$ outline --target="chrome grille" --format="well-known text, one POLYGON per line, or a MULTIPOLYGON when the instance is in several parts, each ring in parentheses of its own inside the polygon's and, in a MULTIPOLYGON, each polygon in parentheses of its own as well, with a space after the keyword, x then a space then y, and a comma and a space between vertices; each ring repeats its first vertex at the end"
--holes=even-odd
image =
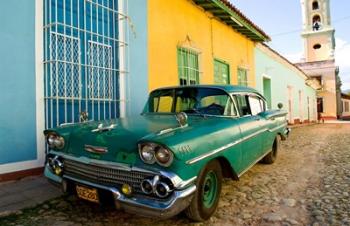
POLYGON ((120 188, 124 183, 128 184, 133 187, 133 189, 136 193, 143 194, 140 185, 143 179, 149 177, 153 177, 154 175, 149 173, 123 170, 117 169, 108 168, 103 166, 92 165, 66 159, 64 161, 64 175, 94 183, 106 186, 120 188))

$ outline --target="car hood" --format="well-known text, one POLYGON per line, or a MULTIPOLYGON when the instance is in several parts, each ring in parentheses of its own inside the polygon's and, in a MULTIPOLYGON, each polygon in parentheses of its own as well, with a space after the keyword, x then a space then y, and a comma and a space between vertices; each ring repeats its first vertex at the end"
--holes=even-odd
POLYGON ((132 164, 136 162, 138 158, 138 151, 137 143, 145 137, 156 136, 167 130, 179 127, 179 125, 174 115, 141 115, 138 116, 120 119, 84 123, 62 126, 53 130, 65 138, 66 143, 65 148, 61 151, 76 157, 80 157, 85 156, 91 158, 110 161, 123 162, 132 164), (90 150, 92 149, 102 149, 107 151, 107 152, 100 154, 90 150), (114 127, 115 128, 98 131, 99 124, 101 129, 102 128, 114 127))

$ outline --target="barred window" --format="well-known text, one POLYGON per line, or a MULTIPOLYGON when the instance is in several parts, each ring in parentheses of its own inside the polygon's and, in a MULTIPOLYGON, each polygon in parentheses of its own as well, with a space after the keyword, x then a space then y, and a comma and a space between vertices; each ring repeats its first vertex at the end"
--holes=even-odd
POLYGON ((217 84, 229 84, 230 82, 230 80, 229 75, 230 77, 229 65, 226 63, 222 61, 218 60, 214 60, 214 83, 217 84))
POLYGON ((177 52, 178 58, 178 67, 179 81, 180 85, 190 85, 199 84, 199 66, 198 53, 195 52, 191 50, 184 48, 178 48, 177 52))

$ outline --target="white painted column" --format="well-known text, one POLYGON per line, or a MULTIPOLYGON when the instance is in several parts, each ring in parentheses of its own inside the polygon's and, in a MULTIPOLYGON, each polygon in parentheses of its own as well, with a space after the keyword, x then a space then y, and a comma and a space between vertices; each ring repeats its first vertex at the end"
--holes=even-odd
POLYGON ((44 61, 43 50, 44 46, 43 33, 43 20, 44 16, 43 15, 44 9, 43 4, 43 0, 36 0, 35 3, 35 66, 36 88, 36 119, 37 153, 37 159, 39 165, 43 165, 45 160, 45 139, 43 135, 43 131, 45 128, 45 112, 44 105, 45 107, 44 92, 44 67, 43 63, 44 61))
POLYGON ((120 103, 119 101, 120 117, 122 118, 126 116, 126 105, 127 97, 126 93, 127 89, 126 84, 126 53, 125 38, 126 40, 125 31, 125 19, 123 15, 126 15, 125 10, 124 0, 118 0, 118 13, 119 11, 118 18, 118 38, 121 44, 120 43, 119 50, 119 95, 120 103))

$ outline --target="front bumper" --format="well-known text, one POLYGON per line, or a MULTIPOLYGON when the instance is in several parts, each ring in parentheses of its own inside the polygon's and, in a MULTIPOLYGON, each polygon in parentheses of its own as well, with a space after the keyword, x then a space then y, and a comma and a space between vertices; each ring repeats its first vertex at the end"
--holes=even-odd
POLYGON ((144 216, 149 217, 155 217, 163 219, 169 218, 176 215, 185 209, 190 203, 196 190, 196 185, 192 184, 181 190, 175 190, 171 196, 165 200, 158 200, 150 198, 132 197, 128 197, 121 193, 117 188, 105 186, 74 178, 67 176, 60 177, 54 174, 47 165, 44 173, 46 177, 56 184, 61 186, 65 193, 67 189, 67 183, 70 181, 85 185, 106 191, 108 191, 112 193, 114 199, 114 203, 117 209, 122 209, 129 213, 133 213, 144 216))

